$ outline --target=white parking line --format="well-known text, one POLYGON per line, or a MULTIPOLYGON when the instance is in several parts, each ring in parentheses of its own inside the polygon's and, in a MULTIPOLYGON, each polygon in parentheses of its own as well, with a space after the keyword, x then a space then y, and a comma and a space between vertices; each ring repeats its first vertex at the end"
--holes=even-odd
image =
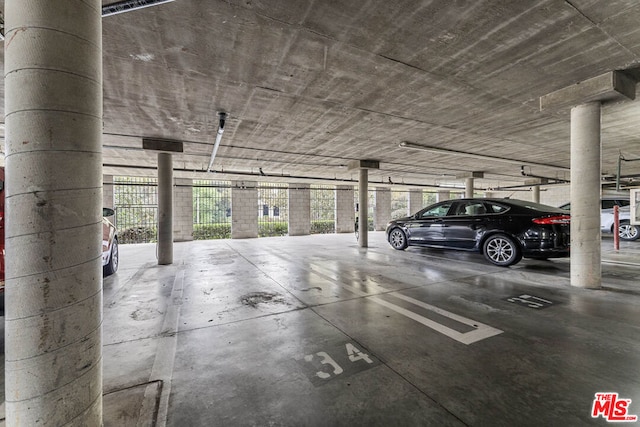
POLYGON ((474 328, 474 330, 467 332, 460 332, 450 328, 418 314, 377 297, 372 297, 368 299, 393 310, 457 341, 467 345, 503 333, 503 331, 434 306, 404 295, 394 293, 390 295, 408 302, 420 307, 474 328))

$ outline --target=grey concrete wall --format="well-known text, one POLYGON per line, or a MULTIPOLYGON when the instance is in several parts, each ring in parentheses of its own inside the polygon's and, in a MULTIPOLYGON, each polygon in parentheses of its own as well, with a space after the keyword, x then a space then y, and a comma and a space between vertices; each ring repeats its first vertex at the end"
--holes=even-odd
POLYGON ((108 208, 114 208, 115 204, 114 195, 113 175, 103 175, 103 202, 102 206, 108 208))
POLYGON ((174 190, 174 214, 173 229, 174 241, 189 241, 193 240, 193 179, 176 178, 174 190))
POLYGON ((311 204, 310 197, 311 197, 309 184, 290 184, 288 203, 289 203, 289 215, 288 232, 289 236, 306 235, 310 234, 311 224, 311 216, 310 212, 311 208, 311 204))
POLYGON ((354 201, 355 194, 353 186, 336 186, 336 233, 354 233, 355 212, 354 201))
POLYGON ((423 204, 423 194, 422 190, 411 190, 409 193, 409 214, 412 215, 424 207, 423 204))
POLYGON ((437 202, 439 202, 452 199, 451 198, 451 194, 450 191, 438 191, 437 194, 437 202))
POLYGON ((231 235, 233 239, 246 238, 254 238, 258 237, 258 221, 257 210, 258 198, 257 183, 249 181, 232 181, 232 220, 231 235))
POLYGON ((386 224, 390 221, 391 217, 391 192, 389 188, 377 188, 375 192, 374 229, 378 231, 385 230, 386 224))

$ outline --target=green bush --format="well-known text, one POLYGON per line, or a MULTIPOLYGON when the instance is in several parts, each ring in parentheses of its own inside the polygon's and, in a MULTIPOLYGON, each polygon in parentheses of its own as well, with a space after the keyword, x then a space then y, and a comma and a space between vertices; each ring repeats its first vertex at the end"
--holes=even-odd
POLYGON ((258 224, 258 233, 259 237, 263 237, 286 236, 288 233, 288 224, 286 221, 270 222, 261 222, 261 220, 258 224))
POLYGON ((226 239, 231 238, 231 223, 216 223, 214 224, 194 224, 193 229, 193 236, 194 240, 226 239))
POLYGON ((148 243, 157 241, 157 229, 150 227, 132 227, 127 229, 119 231, 118 234, 118 241, 120 244, 139 243, 148 243))
POLYGON ((335 233, 335 221, 331 220, 315 220, 311 222, 311 234, 328 234, 335 233))

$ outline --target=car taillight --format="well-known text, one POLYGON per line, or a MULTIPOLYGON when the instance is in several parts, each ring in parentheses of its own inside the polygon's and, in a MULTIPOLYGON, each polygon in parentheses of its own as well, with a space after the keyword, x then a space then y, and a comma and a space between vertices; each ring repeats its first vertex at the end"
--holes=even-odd
POLYGON ((533 223, 541 225, 566 224, 570 224, 570 215, 556 215, 552 216, 535 218, 532 221, 533 223))

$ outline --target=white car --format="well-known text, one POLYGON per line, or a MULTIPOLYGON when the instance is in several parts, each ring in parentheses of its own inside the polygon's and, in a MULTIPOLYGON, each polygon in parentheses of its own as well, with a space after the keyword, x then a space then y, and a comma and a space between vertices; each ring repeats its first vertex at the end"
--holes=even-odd
MULTIPOLYGON (((613 233, 614 221, 614 206, 619 206, 619 235, 622 240, 631 241, 637 240, 640 236, 640 226, 630 224, 630 200, 628 197, 612 196, 604 196, 601 200, 601 231, 604 233, 613 233)), ((561 209, 570 210, 570 203, 560 206, 561 209)))

